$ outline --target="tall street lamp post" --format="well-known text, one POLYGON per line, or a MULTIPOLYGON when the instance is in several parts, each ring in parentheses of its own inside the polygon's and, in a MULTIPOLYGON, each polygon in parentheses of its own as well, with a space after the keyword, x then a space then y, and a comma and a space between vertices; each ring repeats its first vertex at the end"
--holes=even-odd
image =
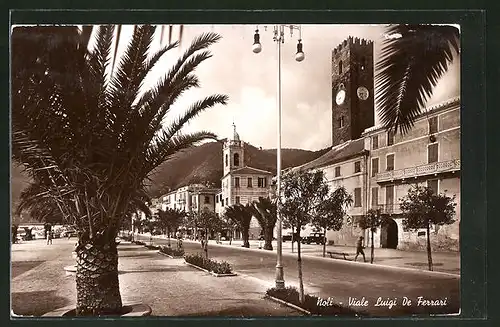
MULTIPOLYGON (((277 181, 276 185, 277 205, 277 253, 276 276, 276 288, 284 288, 285 286, 282 258, 282 219, 279 206, 281 202, 281 114, 282 110, 281 75, 281 46, 284 42, 284 31, 287 26, 290 30, 290 36, 292 36, 294 30, 298 30, 299 36, 297 46, 297 52, 295 56, 296 61, 300 62, 304 60, 305 56, 302 49, 301 28, 299 25, 274 25, 274 32, 273 41, 277 42, 278 66, 278 77, 277 114, 277 120, 278 124, 277 129, 277 181)), ((262 49, 260 42, 260 37, 258 28, 257 28, 254 35, 254 43, 251 50, 255 53, 260 53, 262 49)))

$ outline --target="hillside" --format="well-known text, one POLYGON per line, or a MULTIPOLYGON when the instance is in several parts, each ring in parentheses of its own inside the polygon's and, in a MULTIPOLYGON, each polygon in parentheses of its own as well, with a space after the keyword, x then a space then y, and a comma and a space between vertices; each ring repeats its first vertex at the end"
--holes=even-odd
MULTIPOLYGON (((212 184, 216 187, 220 187, 220 179, 223 173, 222 160, 222 142, 210 142, 184 151, 178 154, 163 164, 152 174, 149 188, 150 194, 153 198, 164 193, 169 189, 173 189, 193 183, 208 183, 212 184)), ((245 144, 245 165, 269 171, 276 174, 276 149, 267 149, 261 150, 249 144, 245 144)), ((301 165, 317 158, 327 152, 329 148, 317 151, 310 151, 298 149, 282 149, 282 167, 286 168, 301 165)), ((12 201, 16 202, 22 189, 27 185, 28 179, 21 173, 21 169, 13 165, 11 182, 12 188, 12 201)))
MULTIPOLYGON (((155 197, 165 192, 169 189, 173 189, 196 182, 212 184, 217 187, 220 187, 220 179, 223 175, 222 156, 222 143, 218 142, 210 142, 197 147, 192 148, 161 165, 157 170, 152 178, 152 184, 150 187, 151 196, 155 197)), ((261 150, 249 144, 245 144, 245 165, 269 171, 276 174, 276 149, 269 149, 261 150)), ((312 151, 297 149, 282 149, 282 168, 286 168, 301 165, 317 158, 327 152, 329 148, 317 151, 312 151)))

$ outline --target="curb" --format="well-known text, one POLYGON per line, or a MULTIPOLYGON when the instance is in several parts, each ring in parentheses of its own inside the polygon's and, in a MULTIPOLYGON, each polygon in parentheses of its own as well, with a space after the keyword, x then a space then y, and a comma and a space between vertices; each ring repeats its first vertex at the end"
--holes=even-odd
POLYGON ((209 271, 203 268, 193 264, 189 263, 185 261, 184 262, 184 263, 190 266, 208 273, 216 277, 226 277, 237 276, 237 274, 236 273, 224 274, 218 274, 211 271, 209 271))
POLYGON ((172 259, 181 259, 184 257, 182 256, 172 256, 168 254, 164 253, 159 250, 157 250, 157 253, 161 255, 166 256, 172 259))
MULTIPOLYGON (((435 275, 440 275, 457 278, 461 278, 461 275, 452 273, 436 271, 431 271, 419 269, 403 267, 386 265, 379 264, 375 263, 366 265, 366 263, 361 262, 357 262, 346 260, 338 260, 337 263, 350 265, 365 265, 373 269, 381 269, 385 268, 388 269, 400 270, 414 273, 418 274, 435 275)), ((226 244, 208 244, 212 246, 226 247, 238 249, 246 251, 263 252, 273 253, 275 249, 272 251, 260 249, 248 248, 237 246, 230 245, 226 244)), ((302 255, 303 259, 304 258, 330 262, 335 259, 330 258, 311 255, 302 255)), ((296 253, 284 253, 281 255, 296 258, 296 253)), ((199 243, 194 241, 188 240, 183 241, 185 242, 194 243, 199 243)))
POLYGON ((307 315, 313 315, 309 311, 293 304, 288 302, 274 297, 266 294, 264 297, 273 301, 284 305, 294 309, 303 313, 307 315))
MULTIPOLYGON (((444 276, 456 278, 460 279, 462 275, 458 274, 445 272, 435 271, 431 271, 419 269, 403 267, 386 265, 378 264, 376 263, 372 264, 368 264, 361 262, 356 262, 345 260, 337 260, 336 262, 340 264, 353 265, 364 265, 370 269, 388 269, 399 270, 413 273, 426 275, 433 276, 444 276)), ((248 251, 271 253, 275 252, 275 248, 273 251, 260 249, 248 248, 226 244, 208 244, 211 246, 226 247, 248 251)), ((335 259, 324 257, 309 255, 305 254, 307 255, 302 255, 303 258, 326 261, 330 262, 335 259)), ((284 253, 281 255, 296 258, 296 253, 284 253)), ((184 242, 193 243, 198 243, 200 242, 189 240, 184 240, 184 242)))
MULTIPOLYGON (((125 314, 118 316, 121 317, 135 317, 150 316, 152 312, 151 306, 138 302, 132 303, 123 303, 122 307, 131 307, 131 311, 125 314)), ((77 307, 75 305, 71 305, 43 314, 42 317, 64 317, 68 313, 73 310, 77 307)), ((89 317, 81 317, 85 319, 89 317)), ((70 318, 75 318, 74 316, 70 318)))

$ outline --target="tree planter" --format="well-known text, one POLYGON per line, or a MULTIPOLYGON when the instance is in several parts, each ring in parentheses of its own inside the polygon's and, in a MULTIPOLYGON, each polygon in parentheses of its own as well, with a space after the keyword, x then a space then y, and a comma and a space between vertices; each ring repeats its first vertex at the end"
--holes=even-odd
POLYGON ((224 277, 237 276, 237 274, 236 273, 222 274, 218 274, 203 268, 193 264, 189 263, 185 261, 184 262, 184 263, 190 266, 195 268, 206 272, 216 277, 224 277))
MULTIPOLYGON (((116 316, 123 317, 131 317, 150 316, 152 311, 151 307, 145 304, 139 303, 124 303, 123 308, 123 313, 116 316)), ((64 317, 79 318, 75 314, 76 310, 75 306, 66 306, 68 307, 61 308, 47 313, 42 316, 44 317, 64 317)), ((109 317, 114 317, 112 316, 106 316, 109 317)), ((87 317, 81 317, 84 318, 89 318, 87 317)))
POLYGON ((266 294, 265 297, 273 301, 284 305, 301 312, 307 315, 313 315, 309 311, 302 308, 291 303, 274 297, 266 294))
POLYGON ((64 269, 66 273, 66 275, 75 275, 77 270, 77 266, 75 265, 71 265, 69 266, 65 266, 64 269))
POLYGON ((157 252, 162 255, 165 256, 166 256, 172 259, 181 259, 184 257, 182 256, 174 256, 164 253, 159 250, 157 252))

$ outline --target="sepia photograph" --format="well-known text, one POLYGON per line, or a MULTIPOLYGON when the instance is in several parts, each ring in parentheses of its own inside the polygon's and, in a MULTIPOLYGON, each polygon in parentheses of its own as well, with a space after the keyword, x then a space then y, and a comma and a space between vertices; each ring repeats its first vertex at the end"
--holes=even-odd
POLYGON ((84 317, 298 317, 311 316, 364 317, 447 317, 461 314, 460 209, 461 169, 460 24, 292 24, 149 25, 12 25, 10 30, 11 218, 10 277, 11 319, 31 317, 71 318, 84 317))

